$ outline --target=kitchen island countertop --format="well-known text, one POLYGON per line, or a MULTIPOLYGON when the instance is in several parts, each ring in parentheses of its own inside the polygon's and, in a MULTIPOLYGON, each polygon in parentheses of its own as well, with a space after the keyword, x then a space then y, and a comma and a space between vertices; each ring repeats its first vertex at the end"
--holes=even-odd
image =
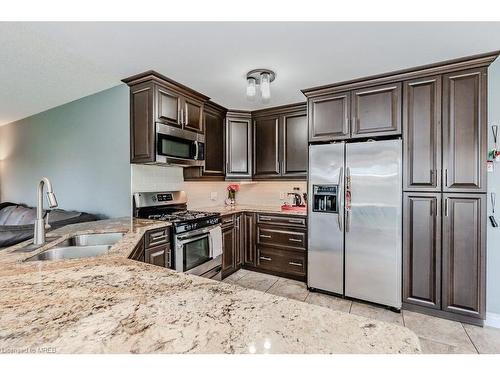
POLYGON ((127 259, 127 257, 147 230, 162 227, 169 223, 144 220, 117 219, 66 226, 51 233, 60 237, 35 252, 28 253, 14 252, 22 244, 0 251, 0 287, 2 299, 0 306, 0 352, 112 353, 361 353, 420 353, 418 337, 407 328, 351 315, 222 282, 210 280, 127 259), (74 234, 126 231, 122 240, 112 247, 108 254, 92 258, 41 262, 22 262, 27 258, 74 234))

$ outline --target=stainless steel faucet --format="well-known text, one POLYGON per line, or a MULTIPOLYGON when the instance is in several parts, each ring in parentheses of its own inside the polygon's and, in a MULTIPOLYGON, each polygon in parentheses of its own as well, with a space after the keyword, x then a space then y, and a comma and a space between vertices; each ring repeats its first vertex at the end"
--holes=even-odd
POLYGON ((33 245, 43 245, 45 242, 45 231, 46 227, 50 228, 48 224, 48 212, 46 216, 47 220, 45 221, 43 217, 43 191, 44 185, 47 185, 47 197, 48 203, 50 208, 56 208, 58 205, 50 180, 46 177, 43 177, 39 183, 37 193, 37 217, 35 221, 34 230, 34 234, 33 245))

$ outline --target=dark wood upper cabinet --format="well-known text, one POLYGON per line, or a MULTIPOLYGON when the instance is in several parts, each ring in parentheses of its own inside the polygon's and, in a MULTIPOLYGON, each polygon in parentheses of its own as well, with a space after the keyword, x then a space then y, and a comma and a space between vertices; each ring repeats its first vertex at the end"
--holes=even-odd
POLYGON ((451 193, 443 195, 443 261, 442 298, 443 310, 484 320, 485 314, 485 278, 486 262, 485 258, 486 238, 486 194, 468 194, 451 193))
POLYGON ((154 110, 153 100, 154 96, 154 87, 149 84, 140 84, 131 88, 130 93, 130 118, 131 122, 130 131, 130 161, 133 163, 143 163, 154 162, 156 157, 155 144, 155 127, 153 118, 154 110))
POLYGON ((182 99, 181 95, 177 93, 159 85, 155 86, 157 101, 157 109, 156 113, 157 115, 156 122, 162 123, 179 127, 182 127, 181 118, 181 107, 182 99))
POLYGON ((205 166, 201 167, 189 167, 183 169, 185 180, 224 180, 225 176, 225 157, 224 136, 225 118, 227 110, 213 102, 209 101, 204 105, 203 112, 203 126, 205 134, 205 166))
POLYGON ((189 98, 184 98, 183 101, 183 125, 185 129, 190 130, 197 132, 202 133, 204 132, 203 125, 203 102, 195 99, 189 98))
POLYGON ((154 163, 156 159, 156 123, 160 123, 181 128, 191 131, 203 133, 203 105, 209 98, 196 91, 153 71, 148 71, 122 80, 130 87, 130 133, 131 137, 130 144, 130 163, 154 163))
POLYGON ((486 183, 487 131, 486 118, 487 72, 486 68, 478 68, 446 74, 443 77, 443 174, 443 191, 468 192, 486 192, 486 183))
POLYGON ((403 222, 403 302, 435 309, 441 309, 441 193, 415 193, 404 193, 403 222))
POLYGON ((283 135, 282 138, 282 168, 281 172, 284 177, 298 177, 307 178, 308 162, 308 145, 307 140, 308 136, 307 119, 306 111, 299 111, 286 114, 281 118, 283 123, 282 130, 283 135))
POLYGON ((308 145, 307 112, 305 102, 290 105, 271 108, 252 112, 254 132, 254 179, 307 179, 308 145))
POLYGON ((403 92, 403 126, 404 164, 403 185, 405 190, 420 191, 441 191, 441 76, 433 76, 405 82, 403 92))
POLYGON ((280 168, 279 147, 279 116, 273 116, 269 117, 264 117, 256 118, 253 123, 254 138, 253 147, 253 170, 254 178, 266 178, 279 176, 281 172, 280 168))
POLYGON ((226 178, 231 179, 231 178, 248 179, 252 178, 252 126, 251 115, 249 112, 235 111, 229 111, 226 117, 226 178))
POLYGON ((343 92, 308 98, 309 142, 321 141, 340 140, 350 138, 350 116, 351 96, 350 92, 343 92))
POLYGON ((351 137, 356 138, 387 135, 397 135, 401 133, 401 97, 402 87, 401 83, 393 83, 391 84, 360 89, 352 91, 352 116, 351 137))

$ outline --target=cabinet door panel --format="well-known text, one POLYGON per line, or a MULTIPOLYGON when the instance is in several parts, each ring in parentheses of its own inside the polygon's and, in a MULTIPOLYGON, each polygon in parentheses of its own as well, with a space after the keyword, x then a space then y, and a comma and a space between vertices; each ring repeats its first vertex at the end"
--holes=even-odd
POLYGON ((252 157, 251 142, 252 133, 251 130, 251 123, 250 119, 242 118, 232 118, 228 116, 226 120, 226 177, 231 178, 251 178, 252 173, 251 164, 252 157))
POLYGON ((149 248, 145 250, 145 262, 151 264, 163 267, 167 266, 166 265, 166 254, 168 251, 168 246, 162 245, 163 246, 152 247, 154 248, 149 248))
POLYGON ((406 82, 404 83, 403 104, 403 114, 404 170, 404 190, 435 191, 440 191, 441 187, 441 76, 435 76, 406 82))
POLYGON ((233 269, 235 262, 235 253, 234 255, 236 237, 235 239, 235 228, 233 224, 229 226, 222 229, 223 256, 222 257, 222 272, 227 274, 233 269))
POLYGON ((256 231, 255 214, 251 213, 244 213, 242 217, 243 219, 242 229, 243 233, 242 236, 243 250, 243 264, 252 266, 256 266, 256 231))
POLYGON ((309 141, 320 141, 339 140, 349 138, 350 134, 349 124, 350 110, 350 92, 344 92, 308 99, 309 141))
POLYGON ((203 126, 202 116, 203 110, 203 103, 199 101, 189 98, 184 98, 184 129, 195 131, 201 133, 204 131, 203 126))
POLYGON ((131 89, 130 98, 130 114, 131 120, 130 135, 131 139, 130 144, 130 161, 134 163, 154 162, 156 157, 154 139, 154 125, 152 120, 153 112, 153 87, 150 85, 141 85, 131 89))
POLYGON ((443 194, 444 203, 443 232, 443 277, 442 281, 443 295, 443 310, 482 319, 485 317, 485 246, 486 194, 443 194))
POLYGON ((205 165, 203 169, 203 175, 220 176, 224 176, 224 149, 223 145, 224 133, 224 118, 222 114, 209 112, 205 112, 204 116, 205 128, 205 165))
POLYGON ((401 133, 401 83, 394 83, 394 84, 372 87, 364 89, 359 89, 352 92, 352 99, 353 123, 351 133, 351 138, 358 138, 372 136, 396 135, 401 133))
POLYGON ((181 99, 180 95, 172 91, 166 89, 162 87, 157 87, 157 93, 156 91, 157 99, 157 122, 158 122, 181 127, 180 121, 181 99))
POLYGON ((285 177, 301 177, 306 178, 307 174, 308 160, 308 140, 307 117, 306 113, 298 113, 283 116, 283 134, 282 149, 283 147, 282 174, 285 177))
POLYGON ((269 118, 259 118, 254 121, 254 146, 253 150, 254 154, 254 177, 258 178, 271 177, 275 177, 280 175, 279 156, 279 117, 271 117, 269 118))
POLYGON ((486 192, 486 164, 487 142, 486 109, 486 69, 482 68, 447 74, 443 76, 443 148, 444 190, 460 192, 486 192))
POLYGON ((404 302, 436 309, 441 309, 441 193, 406 193, 404 197, 404 209, 403 218, 404 222, 403 237, 403 298, 404 302))

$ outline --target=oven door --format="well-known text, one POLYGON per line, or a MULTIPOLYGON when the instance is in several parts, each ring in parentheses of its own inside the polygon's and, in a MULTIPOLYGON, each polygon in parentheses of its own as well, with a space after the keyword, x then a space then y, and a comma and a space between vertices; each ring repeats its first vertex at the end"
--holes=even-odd
POLYGON ((221 257, 218 253, 214 258, 214 246, 218 246, 212 237, 211 231, 218 226, 214 226, 182 234, 175 237, 175 269, 178 271, 202 276, 216 269, 221 263, 221 257))

